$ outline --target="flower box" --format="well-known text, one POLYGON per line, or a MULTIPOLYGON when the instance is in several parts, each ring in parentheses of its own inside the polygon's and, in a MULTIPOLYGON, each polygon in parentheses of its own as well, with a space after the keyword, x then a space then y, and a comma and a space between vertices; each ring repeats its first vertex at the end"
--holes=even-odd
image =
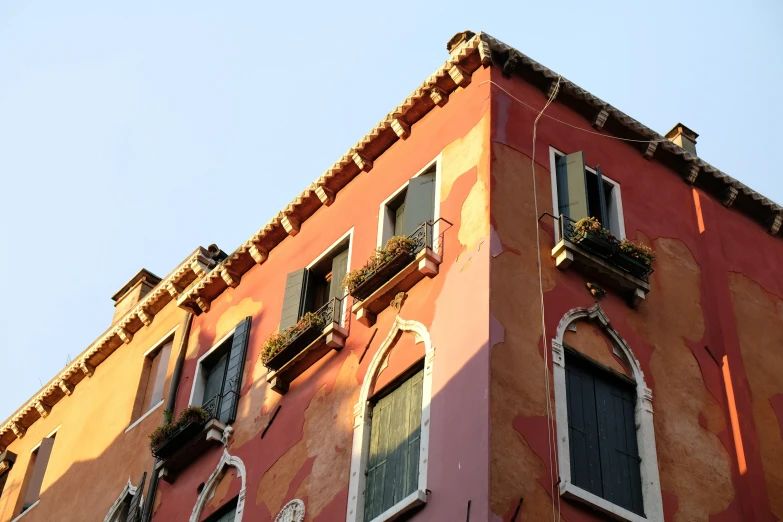
POLYGON ((278 370, 321 335, 323 332, 323 324, 312 323, 308 326, 295 337, 290 342, 274 355, 268 358, 264 364, 268 368, 272 370, 278 370))
POLYGON ((607 237, 592 233, 583 231, 571 235, 569 239, 575 244, 579 245, 583 248, 595 254, 605 258, 609 258, 616 253, 617 249, 616 243, 607 237))
POLYGON ((355 299, 360 300, 364 300, 379 288, 396 274, 403 268, 412 262, 415 256, 411 252, 401 251, 377 270, 349 293, 355 299))
POLYGON ((169 435, 156 445, 151 446, 153 456, 160 459, 166 459, 175 453, 193 439, 197 434, 201 432, 205 424, 205 421, 196 420, 192 420, 178 425, 169 435))
POLYGON ((613 264, 619 268, 640 279, 643 279, 647 276, 651 269, 649 265, 635 258, 630 255, 620 251, 612 259, 613 264))

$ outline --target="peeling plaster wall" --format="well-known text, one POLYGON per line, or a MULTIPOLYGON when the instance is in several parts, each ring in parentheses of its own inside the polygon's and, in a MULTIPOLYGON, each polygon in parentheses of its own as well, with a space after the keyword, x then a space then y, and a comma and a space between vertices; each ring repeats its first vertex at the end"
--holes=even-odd
MULTIPOLYGON (((397 311, 390 307, 378 314, 376 324, 368 328, 349 317, 350 333, 343 350, 330 352, 290 384, 289 392, 282 397, 269 388, 259 352, 266 338, 278 330, 286 274, 307 265, 353 227, 353 241, 349 270, 360 266, 376 247, 380 203, 441 153, 440 215, 454 225, 441 224, 443 261, 436 277, 423 279, 410 290, 399 313, 404 319, 420 321, 428 328, 435 348, 427 488, 431 490, 426 507, 415 516, 416 520, 463 520, 470 500, 472 520, 488 520, 489 426, 487 406, 489 371, 489 153, 490 115, 485 92, 471 88, 452 93, 447 106, 437 108, 413 126, 410 138, 396 143, 377 160, 369 173, 362 173, 337 194, 334 204, 322 207, 303 224, 297 236, 287 238, 271 252, 267 260, 243 275, 240 286, 228 290, 213 302, 210 311, 195 318, 177 401, 177 411, 188 405, 197 359, 247 315, 253 319, 237 420, 228 451, 243 460, 248 471, 244 520, 271 521, 285 503, 296 497, 306 502, 306 521, 329 522, 346 519, 355 407, 371 360, 390 330, 397 311), (259 437, 279 405, 280 410, 264 438, 259 437)), ((206 480, 221 456, 218 447, 197 459, 170 484, 160 483, 154 521, 185 521, 197 500, 197 486, 206 480)), ((404 332, 394 345, 378 385, 390 382, 424 356, 423 348, 404 332)), ((474 83, 490 75, 488 68, 475 72, 474 83)))
MULTIPOLYGON (((646 161, 637 146, 596 136, 588 120, 556 101, 546 113, 590 132, 581 132, 544 117, 540 120, 535 154, 538 212, 534 207, 531 166, 533 121, 537 113, 519 104, 499 89, 491 88, 492 116, 490 309, 491 313, 491 472, 490 503, 493 520, 510 521, 521 497, 524 501, 517 520, 548 520, 559 511, 564 521, 604 520, 586 507, 551 494, 557 478, 554 441, 549 441, 545 378, 552 384, 551 363, 543 364, 560 318, 570 309, 595 304, 585 285, 589 280, 573 268, 558 272, 550 253, 554 243, 554 226, 550 218, 536 219, 553 208, 548 146, 567 152, 584 151, 587 165, 600 164, 605 175, 620 183, 627 237, 654 247, 658 255, 647 300, 635 310, 610 289, 601 304, 612 324, 631 347, 653 392, 655 435, 666 521, 773 521, 783 518, 783 466, 783 386, 780 347, 783 342, 783 283, 778 262, 783 258, 783 240, 769 236, 762 227, 684 182, 681 176, 656 161, 646 161), (547 343, 542 339, 535 227, 539 225, 547 343), (694 203, 694 189, 700 196, 705 230, 700 233, 694 203), (733 428, 728 388, 736 405, 738 432, 733 428), (736 433, 740 433, 742 454, 737 450, 736 433)), ((609 367, 620 370, 623 366, 591 325, 582 323, 564 341, 609 367)), ((544 93, 516 77, 509 80, 493 69, 492 80, 530 105, 541 108, 546 101, 544 93)))
POLYGON ((151 325, 143 328, 135 334, 131 343, 122 345, 96 368, 92 377, 85 377, 74 389, 71 395, 63 398, 52 409, 48 416, 35 422, 23 437, 10 444, 7 449, 17 454, 17 459, 0 498, 0 521, 9 522, 21 511, 24 475, 30 463, 31 451, 40 441, 59 426, 48 467, 45 475, 39 504, 24 514, 24 522, 75 521, 101 521, 129 480, 136 486, 144 472, 150 473, 154 460, 150 453, 148 435, 163 422, 163 405, 127 432, 144 364, 144 353, 166 337, 167 333, 177 327, 164 390, 164 400, 168 391, 185 313, 172 302, 156 315, 151 325))

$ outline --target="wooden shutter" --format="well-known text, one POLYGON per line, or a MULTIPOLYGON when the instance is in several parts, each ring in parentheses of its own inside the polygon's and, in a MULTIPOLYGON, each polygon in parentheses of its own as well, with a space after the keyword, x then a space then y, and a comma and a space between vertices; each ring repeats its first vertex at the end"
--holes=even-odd
POLYGON ((365 521, 373 519, 417 489, 420 453, 420 433, 422 398, 423 370, 419 370, 415 375, 405 381, 395 390, 378 401, 372 411, 370 446, 366 475, 365 504, 365 521))
POLYGON ((231 347, 229 354, 220 410, 219 420, 225 424, 229 424, 233 423, 236 417, 244 367, 249 338, 251 323, 251 317, 247 317, 237 326, 233 335, 231 347))
POLYGON ((332 263, 331 278, 329 292, 329 299, 342 298, 344 294, 342 287, 342 282, 347 273, 348 257, 348 247, 344 251, 338 254, 333 258, 332 263))
POLYGON ((556 158, 556 175, 558 199, 558 213, 566 216, 575 221, 589 216, 589 210, 583 151, 556 158))
POLYGON ((409 236, 424 222, 432 222, 434 218, 435 174, 435 172, 430 172, 410 179, 405 198, 404 223, 404 235, 409 236))
POLYGON ((27 509, 39 499, 43 481, 53 447, 54 441, 54 437, 44 438, 35 454, 35 458, 33 470, 28 482, 24 499, 23 510, 27 509))
POLYGON ((593 376, 571 360, 567 359, 566 366, 567 402, 569 434, 570 455, 572 482, 583 489, 602 497, 603 491, 601 476, 601 467, 595 399, 595 386, 593 376))
POLYGON ((135 495, 131 496, 130 506, 126 520, 128 522, 141 522, 142 508, 141 501, 143 497, 143 494, 146 477, 146 472, 144 472, 140 481, 136 489, 135 495))
POLYGON ((293 325, 299 320, 302 309, 304 305, 304 299, 308 274, 308 269, 301 269, 289 274, 286 279, 286 285, 280 323, 280 331, 281 331, 293 325))

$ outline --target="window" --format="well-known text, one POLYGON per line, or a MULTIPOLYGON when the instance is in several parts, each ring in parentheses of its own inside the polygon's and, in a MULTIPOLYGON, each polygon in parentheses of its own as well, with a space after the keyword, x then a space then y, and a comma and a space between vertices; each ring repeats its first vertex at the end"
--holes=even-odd
POLYGON ((0 498, 2 498, 3 490, 7 480, 10 471, 13 467, 16 460, 16 456, 13 452, 7 451, 0 453, 0 498))
POLYGON ((237 498, 236 498, 226 504, 220 509, 211 516, 207 518, 205 522, 234 522, 236 515, 237 502, 237 498))
POLYGON ((24 492, 21 512, 25 511, 35 504, 39 500, 42 486, 45 475, 51 455, 55 439, 55 433, 43 439, 37 448, 32 451, 23 489, 24 492))
POLYGON ((137 399, 133 414, 133 421, 139 420, 145 414, 160 404, 163 399, 164 386, 167 374, 168 366, 173 344, 173 337, 170 338, 152 349, 145 355, 137 399))
POLYGON ((423 370, 421 368, 386 395, 372 401, 371 412, 370 445, 367 464, 364 512, 364 520, 369 522, 417 490, 419 481, 420 440, 421 426, 423 370))
POLYGON ((236 417, 239 396, 250 332, 251 318, 247 317, 237 325, 235 329, 200 358, 198 362, 189 404, 201 406, 214 418, 225 424, 232 424, 236 417))
POLYGON ((334 311, 336 322, 342 324, 343 320, 345 303, 344 298, 345 292, 342 286, 342 282, 348 270, 349 254, 351 231, 334 245, 308 267, 290 273, 287 277, 280 324, 281 331, 295 324, 305 313, 317 311, 336 298, 343 300, 334 311))
POLYGON ((634 386, 629 379, 620 377, 601 368, 570 350, 565 350, 568 423, 570 449, 571 478, 574 485, 632 512, 644 517, 640 471, 640 460, 637 445, 634 412, 636 400, 634 386))
POLYGON ((424 222, 434 222, 436 215, 435 209, 436 201, 437 175, 437 164, 432 164, 421 173, 414 177, 383 204, 379 238, 381 245, 394 235, 409 236, 424 222))
POLYGON ((583 151, 565 155, 553 148, 550 148, 550 159, 552 171, 553 205, 558 215, 564 215, 574 221, 587 217, 593 217, 597 219, 618 238, 623 239, 625 235, 619 184, 602 175, 600 165, 594 169, 585 166, 583 151))

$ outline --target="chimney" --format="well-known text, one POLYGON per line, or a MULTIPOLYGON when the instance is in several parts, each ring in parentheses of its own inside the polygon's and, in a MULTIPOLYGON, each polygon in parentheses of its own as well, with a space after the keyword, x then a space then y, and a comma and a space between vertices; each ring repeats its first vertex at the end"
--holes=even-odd
POLYGON ((462 46, 466 42, 476 34, 471 31, 467 30, 465 31, 456 33, 447 43, 447 49, 451 55, 455 54, 462 46))
POLYGON ((681 123, 677 123, 664 137, 694 155, 697 155, 696 150, 696 139, 699 135, 681 123))
POLYGON ((111 297, 114 302, 115 310, 112 323, 115 322, 132 308, 160 282, 161 278, 143 268, 117 292, 111 297))

